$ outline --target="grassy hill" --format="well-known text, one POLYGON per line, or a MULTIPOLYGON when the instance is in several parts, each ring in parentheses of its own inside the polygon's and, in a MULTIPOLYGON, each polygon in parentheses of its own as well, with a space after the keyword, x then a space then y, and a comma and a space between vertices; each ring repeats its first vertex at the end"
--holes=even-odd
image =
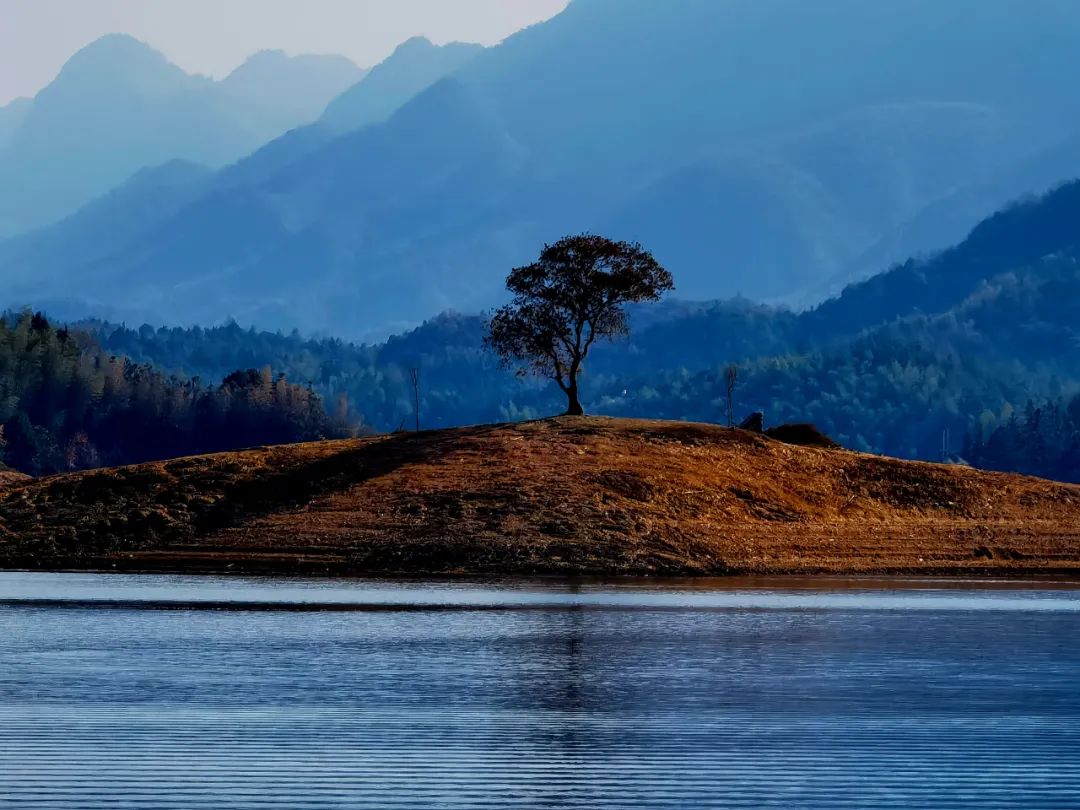
POLYGON ((703 424, 582 417, 273 447, 50 477, 12 486, 0 493, 0 564, 6 567, 361 574, 508 573, 673 575, 813 573, 999 574, 1080 573, 1080 488, 1036 479, 782 443, 767 437, 703 424))
POLYGON ((0 490, 3 490, 4 488, 29 481, 29 477, 0 465, 0 490))

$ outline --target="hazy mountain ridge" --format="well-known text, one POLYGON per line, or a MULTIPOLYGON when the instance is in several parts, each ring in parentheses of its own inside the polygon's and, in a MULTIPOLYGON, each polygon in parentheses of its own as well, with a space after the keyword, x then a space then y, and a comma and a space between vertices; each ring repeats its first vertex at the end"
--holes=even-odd
POLYGON ((325 107, 327 95, 333 98, 335 92, 343 92, 363 80, 370 70, 360 68, 347 58, 336 55, 304 55, 290 56, 279 50, 266 50, 254 54, 218 83, 220 91, 231 97, 262 105, 269 113, 281 116, 285 127, 315 120, 325 107))
MULTIPOLYGON (((773 2, 688 0, 677 7, 643 1, 576 0, 564 13, 473 55, 447 79, 422 91, 383 123, 337 137, 327 123, 299 130, 224 172, 201 199, 144 232, 136 245, 116 244, 106 265, 71 258, 70 276, 87 279, 65 289, 95 311, 102 274, 124 286, 126 300, 109 302, 168 320, 218 322, 230 315, 259 324, 368 336, 387 332, 447 307, 473 310, 496 302, 507 268, 528 260, 542 243, 574 231, 593 230, 642 241, 675 273, 682 294, 699 299, 734 295, 804 303, 812 292, 921 251, 960 240, 966 220, 889 240, 931 208, 965 196, 972 211, 1001 204, 993 178, 1039 154, 1047 160, 1038 177, 1072 175, 1072 156, 1049 146, 1080 126, 1068 78, 1079 59, 1070 43, 1080 36, 1080 7, 1062 0, 1037 0, 1020 25, 1015 6, 974 7, 964 0, 773 2)), ((377 68, 348 95, 376 87, 377 68)), ((414 42, 397 57, 434 47, 414 42)))
POLYGON ((66 63, 57 78, 31 100, 19 106, 20 119, 5 138, 0 125, 0 234, 13 234, 53 222, 125 180, 139 169, 178 159, 218 166, 239 158, 287 129, 317 115, 325 103, 363 75, 361 70, 337 57, 286 57, 258 55, 221 82, 185 73, 152 48, 126 35, 108 35, 83 48, 66 63))
POLYGON ((437 47, 424 37, 415 37, 402 44, 383 62, 373 68, 362 81, 357 83, 331 101, 322 114, 320 122, 339 134, 372 124, 383 122, 408 100, 466 64, 483 50, 483 46, 456 42, 437 47))
POLYGON ((187 161, 175 160, 164 164, 139 170, 126 182, 56 224, 0 243, 0 261, 12 268, 7 280, 13 285, 8 290, 32 289, 51 282, 61 286, 64 282, 64 271, 71 255, 79 255, 86 261, 105 256, 118 244, 124 244, 143 232, 144 228, 169 216, 193 198, 213 174, 212 169, 187 161))
MULTIPOLYGON (((79 286, 64 285, 86 296, 92 312, 103 288, 118 282, 129 284, 126 301, 134 311, 183 312, 184 322, 216 322, 226 315, 257 323, 285 322, 298 302, 322 308, 323 316, 347 318, 352 302, 345 297, 338 312, 326 298, 327 282, 297 290, 295 268, 317 256, 321 270, 343 286, 349 282, 342 276, 360 257, 369 269, 369 295, 397 296, 401 281, 388 261, 408 243, 437 238, 463 214, 485 219, 498 204, 500 181, 520 171, 523 154, 485 103, 461 83, 445 79, 399 111, 388 125, 369 127, 323 142, 324 131, 298 130, 286 137, 311 138, 306 159, 282 165, 270 154, 277 142, 251 158, 274 168, 264 176, 250 177, 242 162, 217 174, 200 194, 164 221, 156 222, 121 252, 104 252, 82 266, 79 286), (401 213, 394 193, 404 181, 415 193, 401 213), (249 272, 259 273, 260 297, 251 297, 249 272), (438 109, 440 128, 429 127, 428 110, 438 109)), ((407 314, 416 320, 450 305, 433 283, 430 290, 411 290, 414 304, 407 314)), ((444 274, 457 269, 447 259, 444 274)), ((428 266, 432 277, 443 268, 428 266)))
MULTIPOLYGON (((159 168, 144 169, 116 189, 55 225, 0 243, 0 264, 12 283, 8 293, 19 301, 34 301, 72 317, 88 308, 106 317, 155 318, 155 307, 169 306, 169 291, 120 300, 101 300, 101 290, 117 277, 117 264, 124 266, 123 250, 130 248, 138 257, 153 252, 158 227, 174 215, 189 227, 229 225, 229 211, 239 211, 243 221, 254 220, 267 231, 245 230, 235 221, 236 231, 254 237, 267 252, 284 249, 283 242, 292 238, 302 241, 311 235, 296 234, 300 205, 282 204, 284 187, 305 177, 305 169, 290 181, 286 169, 321 150, 329 155, 321 159, 331 176, 337 173, 336 159, 354 162, 351 152, 362 155, 367 134, 342 132, 320 120, 288 131, 247 156, 213 174, 208 172, 184 188, 154 188, 139 176, 154 176, 159 168), (84 286, 72 286, 64 276, 66 267, 78 263, 84 286), (89 232, 96 239, 92 250, 79 238, 89 232), (283 221, 279 229, 273 212, 280 212, 283 221), (254 211, 268 211, 268 217, 259 218, 254 211), (232 205, 224 199, 230 194, 237 196, 232 205)), ((359 100, 390 110, 410 101, 409 81, 448 69, 474 55, 481 47, 455 43, 441 48, 413 39, 341 97, 348 107, 350 94, 374 81, 374 89, 365 90, 359 100)), ((269 310, 272 317, 288 318, 273 298, 254 304, 252 310, 236 306, 230 311, 240 318, 269 310)), ((185 321, 220 319, 219 312, 205 313, 194 306, 185 321)), ((188 268, 197 267, 199 243, 182 251, 188 268)), ((177 276, 188 288, 199 289, 201 273, 192 272, 190 277, 177 276)), ((210 289, 206 293, 211 304, 223 291, 210 289)), ((435 300, 427 311, 440 308, 446 302, 435 300)), ((258 58, 280 61, 280 57, 269 54, 258 58)), ((162 277, 156 266, 150 277, 162 277)))
POLYGON ((1075 228, 1080 216, 1080 182, 1072 181, 1059 186, 1042 197, 1016 202, 979 223, 963 242, 929 259, 913 259, 845 289, 838 297, 824 303, 806 317, 816 323, 841 323, 851 329, 910 315, 942 313, 960 305, 979 283, 988 281, 1001 274, 1039 266, 1046 258, 1055 256, 1077 258, 1080 254, 1080 235, 1075 228))

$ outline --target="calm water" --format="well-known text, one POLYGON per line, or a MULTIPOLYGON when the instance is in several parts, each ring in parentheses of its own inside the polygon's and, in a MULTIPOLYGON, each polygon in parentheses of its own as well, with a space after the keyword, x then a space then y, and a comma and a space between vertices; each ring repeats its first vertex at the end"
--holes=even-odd
POLYGON ((84 575, 0 574, 0 806, 7 808, 370 808, 1080 807, 1080 590, 1063 585, 944 587, 938 583, 799 582, 659 583, 647 586, 552 583, 459 584, 287 581, 84 575))

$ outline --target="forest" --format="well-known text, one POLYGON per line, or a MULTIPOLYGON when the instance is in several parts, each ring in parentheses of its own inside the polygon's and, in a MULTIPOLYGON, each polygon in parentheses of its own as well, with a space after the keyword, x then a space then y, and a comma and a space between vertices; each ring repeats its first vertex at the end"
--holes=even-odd
POLYGON ((76 330, 53 326, 41 315, 26 313, 0 322, 0 464, 34 475, 261 445, 350 435, 343 402, 336 417, 328 414, 321 397, 307 386, 294 385, 268 368, 233 371, 215 384, 205 384, 197 378, 164 374, 149 365, 106 353, 91 337, 76 330))
MULTIPOLYGON (((633 313, 630 339, 594 349, 581 381, 586 410, 602 414, 723 422, 723 370, 729 362, 740 366, 735 409, 741 414, 763 410, 768 424, 809 420, 849 448, 910 458, 966 460, 965 436, 981 431, 987 435, 1033 402, 1070 396, 1080 391, 1080 355, 1071 301, 1080 300, 1080 270, 1071 258, 1059 257, 982 282, 961 304, 940 315, 913 314, 845 336, 834 321, 822 325, 816 312, 797 315, 739 300, 692 305, 676 302, 633 313)), ((560 391, 540 381, 513 377, 481 348, 485 322, 479 316, 445 314, 383 344, 365 345, 242 329, 236 323, 211 329, 132 328, 100 323, 81 323, 108 351, 181 373, 217 381, 232 368, 271 365, 335 403, 343 394, 353 406, 348 418, 378 431, 414 424, 410 368, 420 369, 420 422, 426 428, 537 417, 561 412, 560 391)))
POLYGON ((1002 471, 1012 471, 1076 483, 1080 483, 1080 395, 1069 400, 1059 399, 1045 402, 1039 405, 1029 401, 1022 412, 1013 412, 1005 423, 987 432, 979 423, 967 439, 963 456, 973 465, 986 469, 1002 471))

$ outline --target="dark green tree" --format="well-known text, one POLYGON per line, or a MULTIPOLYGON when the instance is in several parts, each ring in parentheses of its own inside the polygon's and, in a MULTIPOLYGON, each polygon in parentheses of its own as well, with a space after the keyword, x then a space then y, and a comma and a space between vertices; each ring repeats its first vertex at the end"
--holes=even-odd
POLYGON ((567 415, 583 414, 579 396, 579 376, 594 341, 628 335, 625 304, 658 300, 674 287, 672 277, 639 243, 617 242, 595 235, 585 234, 567 237, 544 248, 537 262, 512 270, 505 284, 514 297, 511 303, 497 310, 490 320, 485 345, 496 352, 507 367, 517 366, 519 374, 531 373, 554 380, 567 397, 567 415))

